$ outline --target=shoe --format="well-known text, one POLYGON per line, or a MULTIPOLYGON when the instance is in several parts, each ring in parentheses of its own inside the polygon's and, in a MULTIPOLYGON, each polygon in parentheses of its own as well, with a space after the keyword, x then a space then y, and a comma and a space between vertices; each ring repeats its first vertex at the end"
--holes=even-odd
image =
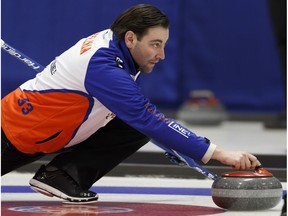
POLYGON ((67 201, 64 203, 78 204, 96 202, 98 199, 98 194, 92 191, 83 190, 73 178, 63 171, 58 169, 54 171, 48 171, 43 164, 31 180, 29 182, 33 190, 34 190, 43 194, 51 197, 55 196, 63 199, 67 201))

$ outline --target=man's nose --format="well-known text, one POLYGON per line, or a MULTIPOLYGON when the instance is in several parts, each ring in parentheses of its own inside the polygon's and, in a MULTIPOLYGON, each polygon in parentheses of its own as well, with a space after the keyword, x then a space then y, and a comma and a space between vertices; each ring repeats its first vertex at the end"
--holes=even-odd
POLYGON ((159 59, 163 60, 165 59, 165 53, 164 49, 162 49, 158 52, 157 57, 157 58, 161 58, 159 59))

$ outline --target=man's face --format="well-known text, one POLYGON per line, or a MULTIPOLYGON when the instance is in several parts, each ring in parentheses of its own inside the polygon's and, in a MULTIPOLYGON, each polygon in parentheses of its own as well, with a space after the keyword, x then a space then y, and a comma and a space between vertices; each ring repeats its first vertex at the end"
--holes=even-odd
MULTIPOLYGON (((169 37, 169 29, 164 28, 159 26, 160 27, 154 27, 149 29, 147 33, 143 36, 141 40, 138 40, 135 34, 130 31, 130 39, 128 36, 125 39, 126 44, 129 49, 132 56, 134 60, 139 66, 139 70, 145 73, 151 73, 156 63, 165 58, 165 54, 164 49, 167 41, 169 37)), ((128 34, 129 36, 129 31, 128 34)))

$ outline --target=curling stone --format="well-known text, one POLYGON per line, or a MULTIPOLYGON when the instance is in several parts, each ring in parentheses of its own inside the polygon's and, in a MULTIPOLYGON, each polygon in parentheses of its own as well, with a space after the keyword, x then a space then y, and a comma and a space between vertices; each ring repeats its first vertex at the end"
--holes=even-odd
POLYGON ((253 210, 260 210, 269 209, 274 207, 281 201, 282 195, 282 187, 281 182, 265 169, 260 166, 253 171, 244 171, 230 172, 224 173, 213 182, 212 187, 212 198, 214 203, 218 206, 225 209, 238 211, 253 210))
POLYGON ((177 113, 177 118, 181 120, 190 124, 197 125, 218 125, 226 119, 227 115, 223 105, 219 101, 214 95, 212 91, 206 90, 195 90, 190 92, 189 99, 184 102, 179 109, 177 113))

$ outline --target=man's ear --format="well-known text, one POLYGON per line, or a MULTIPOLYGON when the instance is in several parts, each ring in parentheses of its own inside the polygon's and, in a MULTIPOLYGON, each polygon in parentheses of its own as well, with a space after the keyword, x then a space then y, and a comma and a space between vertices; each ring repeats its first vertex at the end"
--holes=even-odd
POLYGON ((136 43, 137 38, 136 34, 132 31, 127 31, 125 34, 125 40, 126 46, 130 49, 134 47, 136 43))

